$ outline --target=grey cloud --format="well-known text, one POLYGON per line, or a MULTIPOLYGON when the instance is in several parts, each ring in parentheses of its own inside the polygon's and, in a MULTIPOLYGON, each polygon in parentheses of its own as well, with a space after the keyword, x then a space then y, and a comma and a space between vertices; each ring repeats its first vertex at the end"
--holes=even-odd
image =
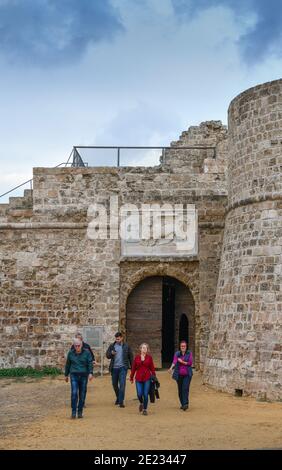
POLYGON ((112 40, 117 33, 125 30, 116 11, 109 0, 0 0, 0 54, 14 63, 19 63, 46 66, 63 63, 71 63, 80 59, 90 44, 94 44, 104 40, 112 40))
POLYGON ((180 18, 191 18, 203 10, 213 6, 226 6, 232 9, 236 16, 242 17, 244 14, 253 13, 257 14, 257 21, 253 28, 241 36, 238 43, 242 57, 247 64, 252 64, 257 63, 264 59, 268 54, 272 53, 279 57, 282 57, 282 35, 281 31, 282 17, 282 2, 279 0, 189 0, 171 0, 176 15, 180 18))

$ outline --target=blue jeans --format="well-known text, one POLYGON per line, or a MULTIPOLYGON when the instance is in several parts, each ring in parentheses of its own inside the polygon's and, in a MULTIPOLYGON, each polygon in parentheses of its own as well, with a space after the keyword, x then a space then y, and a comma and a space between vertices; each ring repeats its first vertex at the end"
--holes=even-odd
POLYGON ((191 379, 192 378, 190 375, 184 376, 179 375, 178 382, 177 380, 178 388, 178 393, 180 402, 182 406, 190 405, 189 404, 189 391, 191 379))
POLYGON ((87 376, 86 385, 85 395, 84 399, 83 408, 85 406, 85 402, 87 393, 87 388, 89 376, 87 376))
POLYGON ((143 406, 144 410, 147 410, 148 404, 148 397, 150 389, 151 384, 151 380, 150 379, 144 382, 142 382, 136 381, 136 385, 137 395, 140 402, 143 406))
POLYGON ((125 394, 126 379, 127 373, 127 368, 125 367, 121 367, 119 368, 113 368, 112 371, 112 383, 116 396, 117 401, 120 405, 124 402, 125 394))
POLYGON ((78 413, 82 413, 86 395, 88 376, 85 376, 77 374, 72 374, 70 375, 71 385, 71 400, 72 414, 76 416, 76 411, 78 411, 78 413))

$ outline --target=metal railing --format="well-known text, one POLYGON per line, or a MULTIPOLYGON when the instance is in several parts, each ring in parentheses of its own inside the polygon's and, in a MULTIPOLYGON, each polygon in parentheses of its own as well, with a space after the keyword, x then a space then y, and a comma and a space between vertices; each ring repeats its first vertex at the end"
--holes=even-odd
MULTIPOLYGON (((116 166, 120 168, 121 162, 121 154, 122 150, 161 150, 162 156, 162 163, 165 163, 166 150, 174 151, 181 150, 202 150, 204 149, 213 151, 213 158, 216 158, 216 146, 192 146, 170 147, 164 146, 160 147, 150 146, 74 146, 71 152, 67 161, 59 164, 53 168, 57 168, 61 166, 82 167, 87 167, 88 163, 84 161, 79 151, 79 150, 83 149, 106 150, 116 150, 116 166)), ((29 183, 30 185, 30 189, 33 189, 33 178, 32 178, 22 183, 0 195, 0 198, 4 197, 29 183)))
MULTIPOLYGON (((1 198, 9 194, 26 185, 29 183, 30 184, 30 188, 32 191, 33 187, 33 178, 30 179, 22 183, 0 195, 0 199, 1 198)), ((63 165, 65 166, 69 165, 73 166, 73 162, 69 163, 69 159, 68 162, 64 162, 59 164, 60 165, 57 165, 53 168, 57 168, 63 165)), ((72 153, 69 158, 70 160, 72 153)))
POLYGON ((202 150, 204 149, 213 151, 213 158, 216 158, 216 146, 190 146, 172 147, 164 146, 160 147, 152 146, 82 146, 74 146, 72 151, 73 159, 72 167, 84 167, 89 165, 84 161, 79 150, 87 149, 102 150, 116 150, 116 165, 118 168, 121 164, 121 150, 161 150, 162 154, 162 162, 165 163, 165 155, 167 150, 173 151, 178 150, 202 150))

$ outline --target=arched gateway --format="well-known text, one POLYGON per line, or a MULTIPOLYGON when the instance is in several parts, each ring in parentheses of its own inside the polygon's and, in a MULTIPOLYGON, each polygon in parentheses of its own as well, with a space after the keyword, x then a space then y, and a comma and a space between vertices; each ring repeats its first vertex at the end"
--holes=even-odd
POLYGON ((138 350, 138 346, 143 342, 148 342, 157 367, 164 367, 170 364, 172 360, 174 351, 178 346, 179 339, 188 339, 189 343, 189 347, 195 355, 195 304, 191 293, 188 287, 178 280, 172 277, 166 276, 150 276, 139 282, 131 292, 128 297, 126 305, 126 332, 127 340, 135 352, 138 350))

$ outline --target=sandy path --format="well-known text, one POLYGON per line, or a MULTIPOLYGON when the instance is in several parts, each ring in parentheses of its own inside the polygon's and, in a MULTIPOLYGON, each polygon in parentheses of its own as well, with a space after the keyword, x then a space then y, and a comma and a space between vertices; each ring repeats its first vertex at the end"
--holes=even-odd
POLYGON ((0 381, 0 404, 2 399, 1 416, 5 416, 0 437, 0 448, 13 449, 157 449, 237 449, 282 448, 282 403, 262 403, 250 398, 238 398, 212 390, 202 384, 199 372, 194 374, 191 390, 191 405, 189 411, 185 412, 179 410, 176 385, 167 372, 163 371, 158 374, 161 385, 160 391, 161 399, 149 407, 149 416, 139 415, 134 386, 127 382, 126 409, 121 409, 113 405, 114 398, 109 376, 95 378, 88 390, 87 405, 83 420, 69 420, 70 410, 69 400, 70 388, 62 379, 46 379, 32 383, 15 383, 5 386, 0 381), (36 413, 30 416, 31 404, 36 413), (25 420, 25 409, 29 418, 25 420))

